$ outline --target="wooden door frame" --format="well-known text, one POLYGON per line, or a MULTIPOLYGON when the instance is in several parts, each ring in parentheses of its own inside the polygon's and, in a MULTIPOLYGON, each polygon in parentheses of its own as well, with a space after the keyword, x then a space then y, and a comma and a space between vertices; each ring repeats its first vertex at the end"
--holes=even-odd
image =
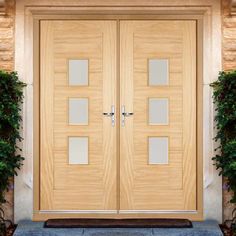
MULTIPOLYGON (((84 217, 109 218, 150 218, 161 218, 165 217, 170 218, 188 218, 192 220, 203 220, 203 172, 202 147, 203 143, 202 136, 202 120, 203 114, 202 101, 203 93, 202 89, 203 81, 203 68, 202 64, 203 60, 203 15, 198 13, 200 11, 183 12, 186 14, 171 14, 166 13, 161 15, 159 10, 128 10, 128 13, 124 10, 109 11, 101 9, 102 10, 96 10, 96 14, 92 14, 91 10, 77 11, 72 15, 68 15, 58 14, 57 9, 52 15, 52 11, 33 11, 33 49, 34 94, 34 149, 34 167, 33 198, 33 220, 38 221, 44 220, 50 218, 55 218, 62 217, 67 218, 76 217, 80 218, 84 217), (39 137, 40 133, 39 120, 40 113, 39 108, 40 103, 39 92, 40 85, 39 64, 39 36, 40 38, 39 25, 41 20, 83 20, 116 20, 119 25, 119 20, 127 19, 125 20, 195 20, 197 23, 197 211, 159 211, 155 210, 151 211, 122 211, 120 212, 112 211, 44 211, 40 210, 39 188, 40 184, 40 180, 39 176, 40 172, 39 166, 40 161, 39 146, 40 148, 39 137)), ((117 124, 119 123, 118 116, 117 117, 117 124)), ((116 108, 119 108, 118 103, 116 108)))
MULTIPOLYGON (((145 13, 147 18, 157 17, 168 19, 182 18, 189 19, 201 18, 203 26, 203 45, 198 45, 204 47, 203 54, 204 65, 203 72, 203 83, 200 89, 203 89, 203 94, 197 98, 203 102, 203 117, 198 113, 203 122, 202 138, 203 140, 203 152, 204 168, 199 166, 200 173, 204 172, 204 185, 202 189, 204 201, 204 206, 202 214, 204 219, 214 219, 222 223, 222 180, 212 163, 211 157, 215 155, 213 138, 214 134, 213 127, 213 105, 209 83, 213 82, 217 77, 218 73, 222 68, 221 41, 221 0, 179 0, 175 1, 169 0, 119 0, 115 1, 111 0, 93 0, 89 1, 79 0, 42 0, 38 1, 32 0, 16 0, 15 29, 15 69, 18 73, 22 81, 28 84, 25 90, 25 98, 22 112, 23 120, 22 122, 24 129, 20 131, 24 139, 22 143, 22 154, 25 158, 24 164, 15 179, 14 186, 14 218, 15 222, 25 219, 32 219, 34 214, 40 213, 37 208, 37 204, 33 204, 34 199, 38 197, 36 187, 37 181, 37 140, 34 139, 38 132, 35 120, 38 116, 38 112, 34 105, 37 104, 37 85, 38 87, 37 75, 39 72, 35 66, 34 58, 37 57, 36 52, 33 48, 38 45, 33 41, 37 33, 37 20, 44 19, 56 18, 60 19, 62 17, 66 19, 86 18, 86 13, 99 19, 110 18, 113 13, 130 20, 130 15, 135 16, 143 16, 145 13)), ((40 215, 34 219, 44 220, 40 215)), ((76 217, 72 213, 71 217, 76 217)))

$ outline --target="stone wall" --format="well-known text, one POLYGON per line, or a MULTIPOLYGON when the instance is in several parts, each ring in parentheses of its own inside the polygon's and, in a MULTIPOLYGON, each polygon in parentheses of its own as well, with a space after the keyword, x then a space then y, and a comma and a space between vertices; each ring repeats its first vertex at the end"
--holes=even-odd
POLYGON ((222 39, 222 45, 223 43, 222 49, 223 49, 222 53, 223 63, 223 69, 226 70, 236 69, 236 16, 231 16, 230 13, 230 0, 222 0, 222 34, 223 32, 222 39))
POLYGON ((15 5, 15 1, 13 0, 6 0, 6 11, 4 15, 0 15, 0 69, 8 70, 9 71, 13 69, 14 67, 14 23, 15 5))
MULTIPOLYGON (((15 0, 6 0, 6 4, 5 13, 3 14, 0 13, 0 70, 5 70, 10 71, 14 69, 14 28, 15 6, 15 0)), ((10 187, 10 191, 8 192, 6 197, 8 202, 4 205, 5 217, 5 218, 13 220, 13 189, 14 188, 10 187)))
MULTIPOLYGON (((222 0, 222 47, 223 69, 226 70, 236 70, 236 16, 231 16, 230 13, 230 0, 222 0)), ((230 193, 226 190, 224 190, 223 199, 224 214, 223 219, 226 220, 231 218, 232 216, 232 212, 234 206, 235 208, 235 205, 228 203, 231 198, 231 193, 230 193)), ((224 183, 226 182, 225 180, 224 183)))

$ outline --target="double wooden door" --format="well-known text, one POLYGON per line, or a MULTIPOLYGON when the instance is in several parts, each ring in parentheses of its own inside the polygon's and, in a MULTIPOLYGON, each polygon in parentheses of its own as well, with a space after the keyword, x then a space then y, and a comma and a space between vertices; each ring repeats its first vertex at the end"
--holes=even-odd
POLYGON ((43 20, 40 24, 40 210, 50 212, 99 213, 111 213, 115 217, 124 214, 157 212, 193 211, 197 210, 196 139, 196 22, 188 20, 122 20, 118 23, 114 20, 43 20))

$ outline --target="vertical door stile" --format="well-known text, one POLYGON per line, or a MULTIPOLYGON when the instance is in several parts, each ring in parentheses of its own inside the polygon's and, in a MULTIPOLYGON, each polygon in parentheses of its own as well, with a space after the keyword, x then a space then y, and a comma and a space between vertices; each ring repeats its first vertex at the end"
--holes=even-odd
POLYGON ((116 53, 117 37, 116 35, 117 31, 116 26, 116 21, 103 22, 103 38, 104 42, 103 49, 103 58, 104 56, 103 65, 104 75, 103 84, 103 92, 104 90, 103 99, 103 111, 115 112, 114 118, 108 119, 104 118, 103 121, 104 129, 103 127, 104 151, 104 166, 105 170, 103 176, 104 186, 109 193, 104 196, 104 200, 108 208, 116 210, 117 200, 115 195, 117 182, 116 169, 116 133, 117 128, 116 125, 116 121, 111 120, 115 118, 116 110, 115 106, 117 93, 116 92, 116 69, 117 61, 116 53), (109 177, 112 176, 112 178, 109 177))
POLYGON ((41 68, 40 99, 40 110, 41 114, 40 125, 41 130, 40 135, 40 174, 40 209, 45 210, 53 210, 53 194, 51 190, 53 189, 53 145, 54 147, 53 138, 53 125, 54 121, 53 116, 53 92, 54 86, 53 79, 53 69, 52 71, 54 60, 53 53, 53 34, 54 34, 52 21, 41 21, 40 26, 41 35, 40 60, 41 68))
MULTIPOLYGON (((133 26, 132 21, 128 23, 125 21, 121 21, 120 24, 120 108, 124 105, 127 111, 133 112, 133 56, 133 33, 132 35, 133 26)), ((120 194, 121 192, 120 201, 120 210, 127 209, 127 207, 132 206, 132 193, 133 185, 132 187, 133 177, 133 139, 133 117, 129 117, 129 118, 125 120, 125 125, 120 127, 120 183, 120 194)), ((122 122, 122 108, 120 111, 120 119, 122 122)))
POLYGON ((187 189, 184 192, 184 209, 196 209, 196 200, 195 202, 197 192, 196 185, 197 176, 196 175, 197 171, 196 166, 197 163, 196 158, 196 152, 197 154, 196 145, 197 131, 196 127, 197 123, 196 104, 197 91, 196 84, 196 21, 187 21, 183 26, 183 38, 185 47, 184 48, 184 64, 183 83, 183 147, 184 151, 183 155, 186 157, 183 164, 184 171, 183 182, 184 189, 187 189))

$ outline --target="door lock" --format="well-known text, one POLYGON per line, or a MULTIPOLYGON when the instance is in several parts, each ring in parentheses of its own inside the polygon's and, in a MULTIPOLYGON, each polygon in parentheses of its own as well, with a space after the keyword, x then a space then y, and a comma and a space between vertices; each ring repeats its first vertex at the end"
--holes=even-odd
POLYGON ((112 128, 113 127, 115 126, 115 108, 113 104, 111 107, 111 112, 104 112, 103 115, 107 117, 111 117, 112 128))
POLYGON ((123 105, 121 109, 122 114, 121 112, 122 116, 122 121, 120 122, 123 124, 121 124, 123 128, 125 125, 125 117, 128 117, 133 115, 135 113, 131 112, 126 112, 125 110, 125 106, 123 105))

